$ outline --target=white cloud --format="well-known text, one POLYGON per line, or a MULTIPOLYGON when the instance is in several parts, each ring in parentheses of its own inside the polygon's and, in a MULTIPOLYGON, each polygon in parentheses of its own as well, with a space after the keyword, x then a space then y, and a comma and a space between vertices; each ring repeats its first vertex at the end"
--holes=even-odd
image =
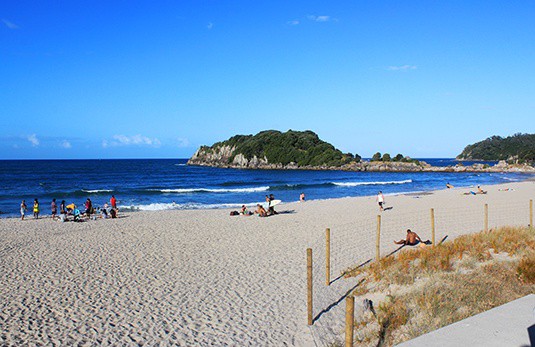
POLYGON ((5 25, 7 27, 10 29, 19 29, 19 26, 8 20, 4 19, 2 19, 2 21, 5 25))
POLYGON ((323 15, 319 16, 313 15, 309 15, 306 17, 310 20, 317 22, 326 22, 330 21, 330 16, 323 15))
POLYGON ((299 25, 300 23, 300 21, 298 20, 290 20, 292 21, 288 21, 287 24, 289 25, 296 26, 294 25, 299 25))
POLYGON ((190 145, 190 143, 188 139, 186 138, 178 138, 176 139, 178 143, 178 147, 189 147, 190 145))
POLYGON ((417 66, 411 65, 404 65, 400 66, 389 66, 388 65, 387 70, 394 71, 402 71, 413 70, 417 69, 417 66))
POLYGON ((150 138, 139 134, 131 136, 121 135, 114 135, 112 140, 108 140, 104 139, 102 142, 102 147, 105 148, 109 147, 126 146, 134 145, 141 146, 147 146, 158 147, 161 145, 161 141, 156 138, 150 138))
POLYGON ((212 22, 209 22, 207 26, 207 29, 210 30, 212 29, 214 25, 213 24, 212 22))
POLYGON ((67 149, 68 149, 72 148, 72 144, 68 141, 67 140, 63 140, 60 144, 61 147, 67 149))
POLYGON ((27 140, 31 143, 33 147, 35 147, 39 146, 40 142, 35 133, 31 135, 27 136, 27 140))

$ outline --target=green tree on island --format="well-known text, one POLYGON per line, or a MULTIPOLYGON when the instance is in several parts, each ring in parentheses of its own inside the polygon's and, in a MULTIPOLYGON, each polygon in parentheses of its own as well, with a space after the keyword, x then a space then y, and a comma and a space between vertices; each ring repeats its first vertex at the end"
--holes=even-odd
POLYGON ((377 152, 372 156, 371 161, 381 161, 381 153, 379 152, 377 152))

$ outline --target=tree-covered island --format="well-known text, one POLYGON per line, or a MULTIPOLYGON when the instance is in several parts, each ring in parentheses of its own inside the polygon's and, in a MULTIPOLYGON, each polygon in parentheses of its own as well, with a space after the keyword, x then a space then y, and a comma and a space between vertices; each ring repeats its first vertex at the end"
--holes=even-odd
POLYGON ((490 167, 479 164, 467 167, 461 164, 454 167, 433 167, 426 163, 398 154, 393 157, 388 153, 375 153, 370 161, 362 161, 359 154, 344 153, 331 144, 320 139, 318 135, 312 131, 299 131, 289 130, 285 132, 274 130, 266 130, 254 135, 236 135, 227 140, 215 143, 211 146, 201 146, 189 160, 187 165, 194 165, 227 168, 254 169, 300 169, 323 170, 372 171, 387 171, 410 172, 433 171, 453 171, 457 172, 470 171, 507 171, 511 169, 518 171, 530 171, 533 167, 519 168, 504 164, 494 167, 490 167))

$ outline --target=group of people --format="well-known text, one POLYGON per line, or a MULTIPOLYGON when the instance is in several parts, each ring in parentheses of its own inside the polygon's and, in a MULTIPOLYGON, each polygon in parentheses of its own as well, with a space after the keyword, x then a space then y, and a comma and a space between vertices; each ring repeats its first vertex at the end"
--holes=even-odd
POLYGON ((242 205, 240 212, 233 211, 229 214, 234 215, 238 215, 249 216, 254 214, 260 217, 265 217, 278 214, 274 208, 275 204, 274 203, 275 198, 273 194, 265 196, 266 203, 262 204, 258 203, 254 212, 249 210, 246 205, 242 205))
MULTIPOLYGON (((54 197, 52 200, 50 206, 52 219, 59 219, 62 221, 66 221, 68 216, 72 215, 74 221, 80 221, 83 215, 90 219, 92 214, 99 213, 102 218, 116 218, 118 210, 117 205, 117 200, 113 194, 110 200, 110 205, 106 202, 102 208, 99 207, 95 209, 90 198, 87 198, 84 204, 85 211, 82 213, 73 202, 67 206, 65 200, 62 200, 59 206, 60 213, 58 215, 58 206, 54 197)), ((40 205, 37 197, 34 201, 32 209, 34 219, 39 219, 39 215, 41 211, 40 205)), ((24 199, 22 201, 20 207, 21 220, 24 220, 28 207, 24 199)))

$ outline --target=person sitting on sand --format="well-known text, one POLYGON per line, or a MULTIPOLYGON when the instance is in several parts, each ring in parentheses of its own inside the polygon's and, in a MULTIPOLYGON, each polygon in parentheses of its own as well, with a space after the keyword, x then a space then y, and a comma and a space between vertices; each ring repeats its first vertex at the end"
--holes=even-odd
POLYGON ((72 214, 75 209, 76 209, 76 205, 73 203, 70 204, 64 207, 66 207, 66 212, 68 215, 72 214))
POLYGON ((407 229, 407 235, 406 239, 403 239, 399 241, 394 241, 395 244, 407 245, 414 246, 412 245, 417 245, 418 243, 423 242, 417 234, 409 229, 407 229))
POLYGON ((248 211, 247 207, 244 205, 242 205, 240 212, 241 215, 248 216, 252 214, 250 211, 248 211))
POLYGON ((455 187, 448 182, 446 185, 447 188, 450 189, 455 187))
POLYGON ((488 192, 483 190, 482 189, 479 185, 477 188, 478 190, 476 194, 485 194, 488 192))
POLYGON ((261 204, 257 204, 257 209, 255 210, 255 214, 259 215, 261 217, 267 217, 267 213, 263 206, 261 204))

